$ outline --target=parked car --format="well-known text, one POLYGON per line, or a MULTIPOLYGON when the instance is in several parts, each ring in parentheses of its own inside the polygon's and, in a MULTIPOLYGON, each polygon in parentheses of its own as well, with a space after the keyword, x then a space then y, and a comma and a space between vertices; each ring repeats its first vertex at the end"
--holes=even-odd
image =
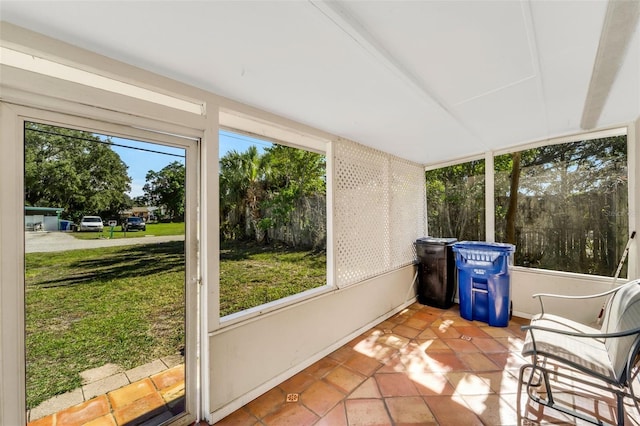
POLYGON ((139 230, 146 231, 146 224, 143 218, 139 217, 128 217, 122 224, 122 230, 126 232, 132 230, 139 230))
POLYGON ((104 226, 101 217, 97 216, 84 216, 81 220, 79 226, 79 231, 93 231, 102 232, 104 226))

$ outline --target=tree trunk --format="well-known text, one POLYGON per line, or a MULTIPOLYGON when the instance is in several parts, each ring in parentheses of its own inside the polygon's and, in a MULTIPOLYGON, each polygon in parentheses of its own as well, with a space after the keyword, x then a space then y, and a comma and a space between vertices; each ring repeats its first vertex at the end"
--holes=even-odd
POLYGON ((249 185, 247 192, 247 204, 250 222, 252 231, 253 231, 256 242, 263 243, 265 239, 265 234, 264 230, 260 228, 260 222, 262 218, 260 207, 262 199, 262 190, 257 183, 253 182, 249 185))
POLYGON ((508 209, 506 215, 506 242, 513 244, 516 244, 516 225, 517 207, 520 172, 520 158, 521 156, 520 152, 512 153, 512 170, 510 178, 510 189, 508 209))

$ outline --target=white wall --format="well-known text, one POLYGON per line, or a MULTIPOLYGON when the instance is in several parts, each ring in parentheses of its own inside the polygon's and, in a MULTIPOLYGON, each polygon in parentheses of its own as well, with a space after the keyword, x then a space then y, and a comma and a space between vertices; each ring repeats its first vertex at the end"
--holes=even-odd
POLYGON ((44 230, 47 231, 58 231, 59 229, 59 221, 58 217, 54 216, 44 216, 43 223, 44 221, 44 230))
MULTIPOLYGON (((540 312, 540 305, 537 298, 532 298, 533 294, 540 293, 562 294, 575 296, 582 295, 597 294, 609 290, 613 282, 613 278, 601 277, 595 277, 578 274, 539 270, 530 270, 520 267, 514 267, 511 271, 513 314, 520 317, 529 318, 533 315, 540 312)), ((551 299, 545 299, 545 312, 555 312, 574 320, 588 324, 594 322, 600 311, 603 299, 586 301, 562 302, 551 299)), ((618 285, 627 281, 625 278, 617 281, 618 285)))
POLYGON ((415 293, 412 289, 415 267, 409 266, 339 290, 335 290, 306 301, 212 333, 209 338, 211 395, 210 404, 213 422, 218 420, 339 347, 364 331, 395 313, 408 302, 413 302, 415 293))

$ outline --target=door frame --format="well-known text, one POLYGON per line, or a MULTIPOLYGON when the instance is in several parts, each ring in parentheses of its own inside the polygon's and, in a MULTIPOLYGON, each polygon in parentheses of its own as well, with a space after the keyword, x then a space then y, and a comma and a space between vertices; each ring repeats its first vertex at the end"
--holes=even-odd
POLYGON ((144 129, 135 125, 135 118, 130 116, 131 123, 127 125, 50 111, 33 107, 0 102, 0 136, 2 151, 0 157, 0 373, 3 378, 0 384, 0 421, 4 424, 26 424, 25 377, 26 368, 24 302, 25 298, 24 261, 25 244, 24 237, 24 121, 31 121, 82 130, 181 148, 185 150, 186 181, 185 204, 185 413, 173 418, 171 424, 184 425, 192 423, 200 417, 201 396, 198 392, 201 372, 199 365, 201 305, 199 253, 199 217, 200 193, 199 168, 203 138, 192 135, 180 136, 182 128, 176 127, 175 132, 166 132, 172 126, 160 121, 155 130, 146 119, 144 129))

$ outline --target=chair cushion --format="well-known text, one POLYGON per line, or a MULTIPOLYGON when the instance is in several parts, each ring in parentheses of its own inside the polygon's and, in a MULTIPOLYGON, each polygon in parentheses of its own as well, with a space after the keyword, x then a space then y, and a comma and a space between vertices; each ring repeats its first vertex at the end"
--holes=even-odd
MULTIPOLYGON (((640 280, 636 280, 625 284, 621 286, 612 299, 605 314, 602 330, 605 333, 611 333, 627 331, 636 328, 640 326, 640 280)), ((631 335, 623 338, 608 338, 605 343, 608 352, 615 372, 620 381, 626 370, 626 362, 637 335, 631 335)))
MULTIPOLYGON (((531 335, 533 331, 538 356, 544 356, 565 362, 580 370, 595 373, 605 380, 611 383, 617 383, 615 375, 604 340, 599 338, 583 338, 565 335, 539 330, 528 330, 522 352, 524 356, 534 355, 534 348, 531 335)), ((562 317, 550 314, 534 316, 531 321, 531 325, 564 331, 593 334, 601 334, 600 330, 562 317)))

